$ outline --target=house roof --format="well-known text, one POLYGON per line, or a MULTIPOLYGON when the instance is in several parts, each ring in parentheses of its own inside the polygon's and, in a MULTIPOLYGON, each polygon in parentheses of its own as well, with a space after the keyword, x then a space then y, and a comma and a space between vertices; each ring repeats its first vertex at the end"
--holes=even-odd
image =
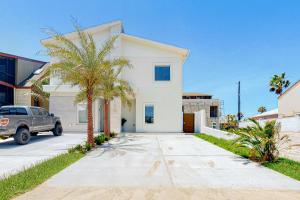
POLYGON ((184 91, 183 96, 213 96, 209 94, 200 93, 192 92, 185 92, 184 91))
MULTIPOLYGON (((112 22, 96 26, 84 29, 83 30, 91 34, 95 34, 96 33, 112 27, 113 26, 117 26, 117 25, 121 26, 122 30, 122 33, 120 34, 121 38, 132 41, 137 42, 141 44, 152 46, 163 49, 175 52, 180 54, 184 57, 186 58, 187 57, 189 52, 187 49, 181 48, 171 45, 158 42, 138 37, 127 34, 125 34, 123 30, 123 26, 121 21, 116 21, 112 22)), ((70 39, 78 37, 76 32, 70 32, 72 33, 68 33, 64 34, 64 36, 70 38, 70 39)), ((50 43, 54 41, 52 37, 45 39, 41 40, 42 45, 43 44, 50 43)))
POLYGON ((45 73, 50 65, 51 64, 47 63, 45 64, 38 69, 33 72, 28 78, 21 82, 18 86, 21 87, 31 87, 33 85, 34 81, 39 80, 45 73))
POLYGON ((38 60, 28 58, 20 56, 19 56, 12 54, 1 52, 0 51, 0 56, 5 57, 11 58, 24 60, 38 63, 46 63, 46 62, 38 60))
POLYGON ((298 80, 298 81, 288 88, 285 92, 281 94, 278 98, 280 98, 284 95, 286 94, 298 85, 300 84, 300 80, 298 80))
POLYGON ((264 117, 272 115, 274 115, 278 114, 278 108, 274 109, 273 109, 262 113, 251 117, 254 118, 255 116, 255 118, 259 117, 257 118, 262 117, 264 117))
MULTIPOLYGON (((83 29, 84 31, 88 33, 93 34, 100 32, 104 30, 113 27, 111 26, 115 26, 120 25, 122 28, 122 32, 123 30, 123 26, 121 21, 115 21, 111 22, 95 26, 94 26, 87 28, 83 29)), ((78 37, 76 31, 72 31, 74 32, 71 32, 63 34, 65 37, 70 38, 74 38, 78 37)), ((41 42, 42 44, 49 43, 53 42, 54 41, 52 37, 48 37, 50 38, 42 39, 41 42)))
POLYGON ((176 53, 178 53, 185 57, 187 57, 189 52, 187 49, 181 48, 176 46, 163 43, 162 43, 155 41, 146 39, 139 37, 133 36, 128 34, 122 33, 121 36, 124 39, 130 40, 136 42, 147 45, 156 47, 167 50, 172 51, 176 53))

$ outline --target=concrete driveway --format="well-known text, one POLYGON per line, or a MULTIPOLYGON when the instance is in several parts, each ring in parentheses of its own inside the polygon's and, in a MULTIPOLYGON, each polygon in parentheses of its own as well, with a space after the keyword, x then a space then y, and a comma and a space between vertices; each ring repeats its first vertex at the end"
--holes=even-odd
POLYGON ((125 137, 119 138, 96 150, 55 176, 34 190, 18 198, 19 199, 140 199, 234 199, 268 199, 271 195, 273 199, 300 199, 300 182, 242 158, 193 136, 174 134, 129 134, 125 137))
POLYGON ((10 174, 14 173, 32 165, 55 156, 61 153, 66 152, 68 148, 76 144, 82 143, 87 135, 83 134, 64 134, 60 137, 56 137, 51 133, 45 133, 31 138, 30 144, 24 145, 19 145, 15 144, 12 138, 5 140, 0 142, 0 178, 10 174))

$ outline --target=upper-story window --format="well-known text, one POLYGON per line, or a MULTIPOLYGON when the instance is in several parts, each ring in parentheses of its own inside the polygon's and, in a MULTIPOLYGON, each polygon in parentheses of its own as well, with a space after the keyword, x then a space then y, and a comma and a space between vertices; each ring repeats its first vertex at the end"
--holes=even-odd
POLYGON ((210 117, 213 118, 218 117, 218 106, 210 106, 210 117))
POLYGON ((155 66, 155 81, 170 81, 171 78, 170 75, 171 77, 170 72, 170 66, 168 65, 166 66, 155 66))

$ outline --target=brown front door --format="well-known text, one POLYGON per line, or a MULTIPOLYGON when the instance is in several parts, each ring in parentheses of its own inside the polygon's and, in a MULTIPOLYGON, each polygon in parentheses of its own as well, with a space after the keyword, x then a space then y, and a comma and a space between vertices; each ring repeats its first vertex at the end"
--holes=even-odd
POLYGON ((183 120, 183 131, 186 133, 194 133, 194 114, 192 113, 184 113, 183 120))

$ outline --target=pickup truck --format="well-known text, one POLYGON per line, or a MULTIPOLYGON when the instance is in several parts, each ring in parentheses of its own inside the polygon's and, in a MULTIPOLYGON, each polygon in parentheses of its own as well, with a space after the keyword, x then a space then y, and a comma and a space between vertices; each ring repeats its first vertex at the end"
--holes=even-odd
POLYGON ((49 112, 43 108, 38 107, 22 106, 2 106, 0 109, 0 136, 5 137, 14 137, 15 142, 22 145, 27 144, 30 140, 31 136, 36 136, 40 132, 52 131, 54 136, 61 136, 63 130, 60 119, 53 114, 49 114, 49 112))

